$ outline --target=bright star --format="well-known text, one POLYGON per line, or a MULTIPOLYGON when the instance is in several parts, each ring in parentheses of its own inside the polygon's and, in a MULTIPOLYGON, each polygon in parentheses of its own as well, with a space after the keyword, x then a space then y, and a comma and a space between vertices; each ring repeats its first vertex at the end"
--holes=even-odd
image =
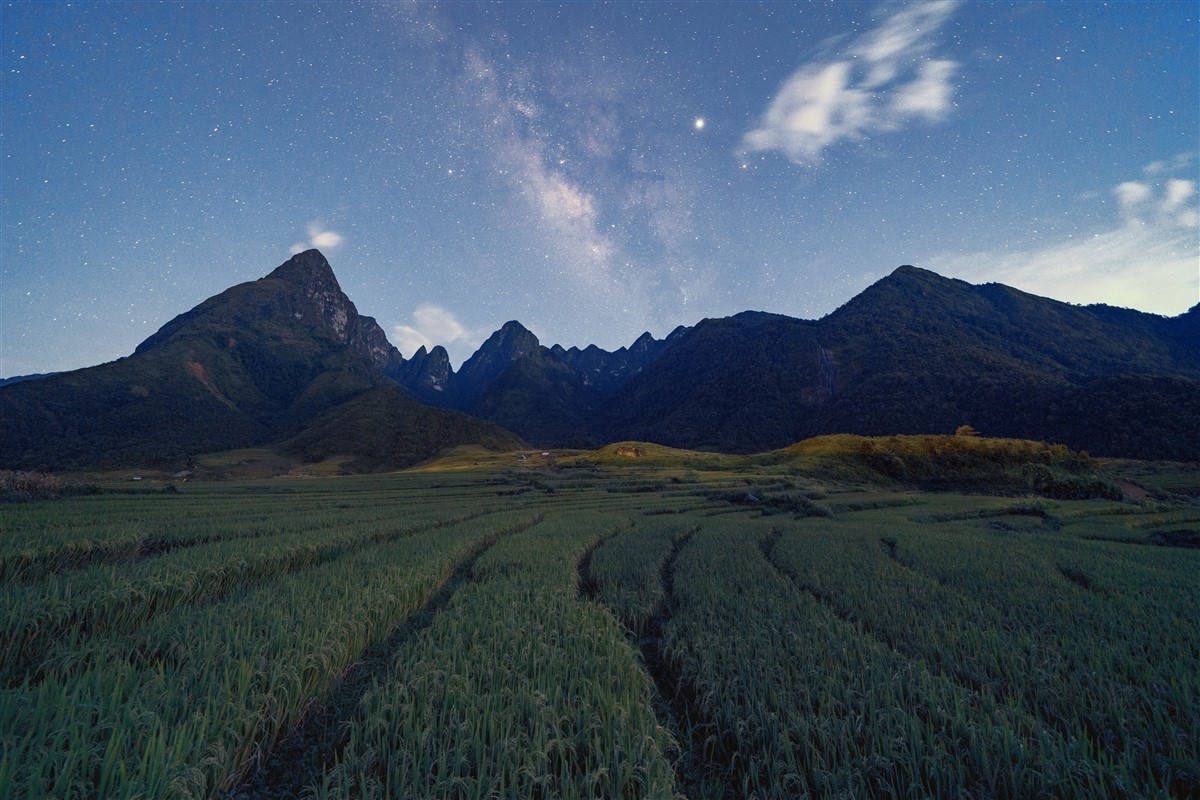
POLYGON ((694 128, 699 131, 704 129, 705 125, 705 119, 702 117, 697 117, 694 121, 694 128))

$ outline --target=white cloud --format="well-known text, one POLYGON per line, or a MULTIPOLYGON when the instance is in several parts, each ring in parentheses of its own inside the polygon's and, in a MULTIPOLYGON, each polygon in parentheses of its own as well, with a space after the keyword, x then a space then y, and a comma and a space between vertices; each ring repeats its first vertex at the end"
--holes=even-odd
POLYGON ((934 45, 934 34, 954 10, 958 0, 928 0, 905 8, 883 21, 878 27, 850 42, 841 55, 831 60, 802 65, 790 76, 764 112, 757 127, 743 135, 739 154, 777 150, 797 164, 816 163, 824 149, 841 140, 858 140, 878 131, 896 130, 911 120, 940 121, 950 111, 953 91, 952 81, 957 62, 929 57, 934 45))
POLYGON ((855 40, 847 51, 852 55, 864 57, 876 68, 894 66, 914 52, 923 53, 930 47, 928 36, 946 20, 957 4, 956 0, 928 0, 907 6, 888 18, 878 27, 855 40))
POLYGON ((1184 203, 1196 193, 1196 183, 1190 180, 1176 179, 1170 179, 1167 184, 1162 207, 1165 212, 1170 213, 1182 207, 1184 203))
POLYGON ((1126 180, 1112 189, 1118 201, 1121 218, 1117 225, 1082 239, 1069 238, 1042 246, 1019 250, 935 255, 921 265, 942 274, 975 282, 998 281, 1030 292, 1077 304, 1101 303, 1167 315, 1178 315, 1200 301, 1200 241, 1197 236, 1200 220, 1194 180, 1169 179, 1164 186, 1126 180))
POLYGON ((922 64, 917 77, 909 83, 899 87, 891 101, 891 118, 896 120, 912 116, 922 116, 931 120, 941 119, 950 107, 953 88, 949 82, 957 65, 954 61, 934 59, 922 64))
POLYGON ((1197 226, 1197 209, 1192 201, 1197 191, 1196 181, 1175 178, 1167 180, 1161 191, 1161 196, 1156 197, 1155 186, 1147 182, 1126 181, 1115 187, 1112 192, 1117 198, 1123 217, 1127 223, 1150 224, 1158 228, 1193 228, 1197 226))
POLYGON ((342 243, 343 239, 341 235, 332 231, 323 231, 314 235, 311 240, 314 247, 321 248, 336 248, 342 243))
POLYGON ((340 234, 326 228, 321 222, 313 221, 307 224, 308 239, 292 245, 289 251, 294 255, 312 248, 327 250, 337 249, 344 241, 344 237, 340 234))
POLYGON ((405 357, 411 357, 422 345, 428 349, 439 344, 444 346, 465 339, 467 335, 467 330, 450 311, 434 304, 426 303, 417 307, 412 314, 412 325, 394 325, 392 331, 392 341, 405 357))
POLYGON ((1157 160, 1149 163, 1143 169, 1144 174, 1151 177, 1164 174, 1174 173, 1189 167, 1198 155, 1194 152, 1187 152, 1178 154, 1167 160, 1157 160))
POLYGON ((417 328, 406 325, 395 325, 392 331, 392 342, 407 359, 423 346, 429 349, 434 346, 434 342, 417 328))
POLYGON ((413 313, 413 318, 420 330, 424 332, 436 342, 443 343, 457 340, 465 335, 466 330, 451 312, 438 306, 429 303, 420 305, 413 313))
POLYGON ((1151 195, 1149 184, 1133 181, 1126 181, 1114 187, 1113 193, 1117 198, 1123 214, 1128 215, 1133 214, 1151 195))

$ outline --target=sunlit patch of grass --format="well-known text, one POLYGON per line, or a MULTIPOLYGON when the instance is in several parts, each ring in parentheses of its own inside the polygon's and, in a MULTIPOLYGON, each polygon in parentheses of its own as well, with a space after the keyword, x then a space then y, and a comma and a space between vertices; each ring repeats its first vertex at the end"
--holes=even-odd
POLYGON ((526 466, 525 462, 537 455, 542 451, 527 450, 511 452, 499 452, 487 449, 479 445, 459 445, 410 468, 407 472, 438 472, 466 470, 492 471, 509 467, 526 466))

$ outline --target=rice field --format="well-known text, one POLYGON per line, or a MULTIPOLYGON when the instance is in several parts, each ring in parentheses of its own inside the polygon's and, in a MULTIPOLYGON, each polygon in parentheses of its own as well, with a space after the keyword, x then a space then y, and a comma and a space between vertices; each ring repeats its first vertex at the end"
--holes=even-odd
POLYGON ((563 459, 358 477, 183 485, 174 491, 144 489, 0 505, 0 798, 619 798, 1036 797, 1179 798, 1200 796, 1200 550, 1190 545, 1200 524, 1200 507, 1182 495, 1134 502, 904 493, 694 462, 638 466, 563 459))

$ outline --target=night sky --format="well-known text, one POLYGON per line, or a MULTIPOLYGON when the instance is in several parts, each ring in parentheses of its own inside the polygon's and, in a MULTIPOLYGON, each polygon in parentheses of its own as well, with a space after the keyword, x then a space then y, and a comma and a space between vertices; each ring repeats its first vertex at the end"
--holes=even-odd
POLYGON ((818 319, 903 263, 976 282, 997 281, 1073 303, 1102 302, 1175 316, 1197 302, 1200 266, 1197 194, 1200 105, 1197 3, 1149 3, 502 3, 8 3, 2 6, 0 376, 73 369, 125 356, 163 323, 231 285, 261 277, 303 248, 320 247, 360 313, 373 315, 406 357, 420 344, 445 343, 456 365, 505 320, 519 319, 547 345, 620 347, 647 330, 660 338, 677 325, 753 309, 818 319))

